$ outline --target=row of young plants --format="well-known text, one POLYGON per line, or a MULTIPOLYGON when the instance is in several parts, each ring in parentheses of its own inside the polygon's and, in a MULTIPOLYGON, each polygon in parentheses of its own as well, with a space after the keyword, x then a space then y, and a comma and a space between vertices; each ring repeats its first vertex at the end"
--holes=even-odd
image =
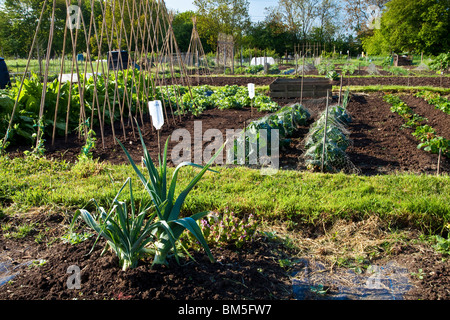
POLYGON ((417 147, 419 149, 423 149, 428 152, 436 154, 440 152, 445 156, 450 157, 450 140, 436 134, 436 130, 427 124, 422 124, 428 120, 420 115, 415 114, 413 110, 399 97, 393 94, 388 94, 383 97, 384 100, 391 105, 391 111, 398 114, 403 118, 405 122, 402 127, 413 129, 412 135, 417 138, 420 142, 417 147))
POLYGON ((66 130, 70 133, 77 129, 82 123, 79 112, 85 114, 84 120, 90 117, 91 125, 98 126, 98 110, 101 109, 101 116, 105 119, 119 119, 122 114, 136 113, 136 108, 139 103, 143 104, 146 96, 144 88, 148 88, 152 92, 152 80, 150 76, 137 70, 126 70, 113 74, 96 76, 96 84, 94 77, 80 75, 78 82, 71 85, 69 81, 61 82, 57 79, 47 83, 42 119, 39 118, 43 85, 42 78, 33 72, 30 77, 23 80, 22 88, 20 90, 20 83, 14 83, 11 89, 0 90, 0 139, 7 134, 6 130, 10 121, 16 99, 17 105, 13 121, 14 126, 8 134, 10 142, 24 143, 32 141, 36 127, 40 120, 44 132, 44 136, 48 137, 52 135, 55 118, 56 108, 58 107, 55 126, 56 136, 63 136, 66 130))
MULTIPOLYGON (((324 61, 317 65, 317 68, 318 74, 323 75, 327 78, 331 80, 338 80, 340 76, 340 75, 336 70, 336 68, 334 64, 324 61)), ((345 64, 340 67, 341 74, 344 76, 349 75, 353 75, 356 71, 359 68, 353 64, 349 63, 345 64)))
POLYGON ((414 95, 417 97, 422 98, 437 109, 441 110, 445 113, 450 114, 450 101, 444 97, 442 97, 439 93, 426 90, 421 90, 414 95))
POLYGON ((344 96, 343 101, 341 105, 337 104, 332 106, 328 109, 328 117, 325 110, 312 125, 305 140, 305 150, 304 155, 305 163, 308 169, 314 171, 320 171, 323 163, 323 170, 327 172, 335 172, 342 171, 348 168, 350 163, 346 154, 346 150, 351 144, 349 137, 349 133, 346 127, 351 120, 350 116, 346 110, 349 100, 349 90, 347 89, 344 96))
MULTIPOLYGON (((213 88, 207 85, 194 87, 189 90, 187 87, 173 86, 169 90, 177 90, 182 97, 176 113, 180 113, 188 112, 197 115, 206 110, 211 108, 228 109, 238 109, 253 106, 259 111, 267 111, 272 112, 279 109, 279 105, 269 97, 263 94, 255 93, 253 100, 249 98, 248 88, 236 85, 228 85, 218 88, 213 88)), ((167 103, 176 104, 176 95, 162 91, 159 98, 167 103)))
POLYGON ((234 153, 235 157, 234 162, 237 163, 238 148, 238 144, 243 142, 245 138, 244 158, 246 163, 248 163, 248 159, 255 155, 254 159, 258 158, 263 161, 259 155, 252 153, 256 153, 262 148, 266 148, 267 152, 267 156, 271 156, 272 145, 273 136, 276 129, 279 146, 287 145, 292 137, 300 126, 306 126, 311 117, 310 113, 305 107, 298 103, 294 103, 294 104, 282 107, 278 111, 269 114, 256 120, 252 121, 245 127, 240 136, 234 142, 234 153), (261 130, 264 130, 264 138, 261 130))
MULTIPOLYGON (((245 74, 249 75, 264 74, 264 66, 262 65, 252 65, 247 67, 243 66, 241 67, 237 67, 234 72, 236 74, 245 74)), ((268 74, 279 74, 280 72, 278 65, 274 64, 269 66, 268 70, 268 74)))

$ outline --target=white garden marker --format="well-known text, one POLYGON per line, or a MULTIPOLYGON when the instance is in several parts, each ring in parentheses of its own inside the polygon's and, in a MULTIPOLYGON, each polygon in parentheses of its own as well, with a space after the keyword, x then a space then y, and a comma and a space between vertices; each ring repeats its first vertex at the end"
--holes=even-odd
POLYGON ((160 129, 164 123, 164 119, 163 114, 161 101, 159 100, 154 100, 156 101, 151 101, 147 104, 149 104, 149 111, 152 118, 152 120, 153 126, 157 129, 155 130, 160 130, 160 129))
POLYGON ((253 83, 248 83, 248 90, 249 96, 251 100, 251 114, 253 117, 253 99, 255 96, 255 84, 253 83))
POLYGON ((160 136, 160 130, 164 123, 164 119, 163 114, 161 101, 159 100, 153 100, 155 101, 150 101, 148 104, 149 108, 149 112, 152 119, 152 123, 155 128, 157 130, 158 142, 158 146, 159 154, 161 157, 160 136))

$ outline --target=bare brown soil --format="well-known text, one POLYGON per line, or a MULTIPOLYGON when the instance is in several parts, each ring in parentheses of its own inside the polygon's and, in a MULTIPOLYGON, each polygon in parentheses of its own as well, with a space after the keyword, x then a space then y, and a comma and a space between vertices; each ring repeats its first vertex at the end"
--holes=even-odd
MULTIPOLYGON (((0 279, 6 269, 11 269, 16 276, 0 287, 0 300, 132 300, 185 301, 214 301, 247 300, 294 300, 292 277, 304 264, 298 258, 302 253, 278 241, 260 235, 240 249, 231 246, 210 248, 217 262, 211 263, 202 252, 191 252, 195 261, 190 258, 180 258, 180 265, 173 258, 169 260, 169 266, 151 266, 151 258, 141 261, 137 268, 122 271, 114 254, 108 251, 101 255, 104 244, 102 239, 94 246, 94 238, 75 245, 61 242, 58 238, 67 230, 68 222, 63 215, 43 211, 14 217, 4 217, 1 222, 5 223, 12 219, 17 223, 26 221, 35 223, 39 227, 22 239, 7 238, 1 233, 0 279), (69 268, 75 266, 80 272, 80 288, 69 287, 75 284, 73 273, 69 268), (45 235, 38 244, 34 238, 39 231, 45 235), (293 262, 283 267, 281 261, 293 262)), ((386 247, 380 244, 389 242, 388 238, 378 237, 383 227, 370 222, 341 222, 339 231, 347 235, 346 229, 353 233, 346 236, 345 245, 353 241, 357 247, 371 247, 385 257, 372 260, 371 264, 397 263, 408 270, 409 291, 403 293, 401 299, 408 300, 450 300, 450 260, 425 244, 412 244, 400 241, 386 251, 386 247), (355 226, 363 234, 368 227, 377 229, 361 239, 353 239, 355 226)), ((300 246, 305 250, 315 252, 314 259, 319 261, 330 256, 328 244, 321 235, 323 230, 308 232, 298 230, 309 247, 300 246)), ((331 297, 337 289, 332 285, 328 286, 328 282, 337 277, 344 277, 348 270, 345 266, 337 266, 333 263, 327 266, 328 270, 311 270, 324 274, 322 282, 331 297)), ((325 300, 327 296, 310 292, 305 300, 325 300)), ((331 241, 336 247, 336 240, 331 241)))
MULTIPOLYGON (((438 155, 417 149, 418 141, 412 134, 412 129, 402 128, 404 122, 401 117, 390 111, 390 105, 383 100, 383 93, 369 94, 361 94, 353 95, 347 109, 352 117, 352 121, 349 127, 353 144, 347 152, 352 162, 366 174, 373 174, 396 171, 433 174, 437 172, 438 155)), ((418 114, 424 117, 429 117, 429 123, 436 127, 438 132, 442 131, 442 135, 448 134, 448 120, 445 114, 439 114, 431 107, 414 98, 402 96, 411 108, 415 109, 418 114)), ((441 172, 450 172, 450 159, 444 158, 441 164, 441 172)))

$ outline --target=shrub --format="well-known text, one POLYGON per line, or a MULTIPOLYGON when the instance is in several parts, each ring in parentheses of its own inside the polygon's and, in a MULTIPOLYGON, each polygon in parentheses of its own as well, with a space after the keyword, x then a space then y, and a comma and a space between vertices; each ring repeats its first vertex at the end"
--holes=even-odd
POLYGON ((442 53, 435 58, 429 65, 430 69, 436 71, 446 70, 449 69, 450 65, 450 52, 448 53, 442 53))

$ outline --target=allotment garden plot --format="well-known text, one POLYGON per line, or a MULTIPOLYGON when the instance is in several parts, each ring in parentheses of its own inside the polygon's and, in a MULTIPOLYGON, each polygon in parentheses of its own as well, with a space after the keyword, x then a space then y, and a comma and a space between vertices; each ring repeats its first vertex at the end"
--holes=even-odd
MULTIPOLYGON (((346 156, 354 168, 353 173, 367 174, 371 175, 395 172, 427 173, 432 174, 437 172, 438 160, 441 173, 449 172, 448 152, 441 152, 440 160, 437 152, 425 151, 425 147, 417 148, 421 141, 412 134, 417 128, 407 124, 407 120, 393 110, 393 106, 383 98, 391 94, 382 91, 370 93, 349 92, 349 99, 346 111, 351 119, 345 126, 349 142, 346 150, 346 156)), ((284 106, 299 105, 299 99, 293 100, 271 99, 263 94, 258 94, 258 103, 252 108, 244 82, 252 81, 252 78, 226 77, 220 78, 212 77, 207 80, 214 85, 234 81, 242 85, 226 85, 221 87, 205 85, 191 88, 198 106, 195 110, 185 101, 185 112, 176 111, 174 115, 169 114, 160 134, 162 143, 178 129, 187 130, 190 136, 189 144, 193 147, 196 139, 200 142, 202 152, 210 145, 212 138, 203 139, 203 135, 210 129, 217 129, 225 142, 227 130, 241 131, 255 121, 260 121, 273 113, 284 124, 291 122, 288 118, 282 119, 277 109, 284 106)), ((304 158, 307 136, 314 122, 326 108, 326 98, 320 99, 305 99, 301 102, 305 108, 301 112, 302 121, 298 121, 280 145, 280 169, 308 170, 308 165, 304 158)), ((446 141, 450 138, 448 109, 435 107, 437 97, 430 101, 431 93, 419 90, 414 93, 393 94, 411 108, 413 115, 424 118, 421 124, 433 127, 435 137, 441 137, 446 141)), ((75 162, 85 143, 84 138, 74 131, 65 139, 59 136, 52 147, 48 138, 46 144, 46 156, 75 162)), ((125 155, 121 153, 109 127, 105 126, 104 141, 91 150, 95 158, 117 164, 127 162, 125 155)), ((120 140, 126 143, 130 153, 135 161, 140 161, 142 152, 137 134, 132 133, 129 118, 123 121, 128 124, 126 136, 122 136, 121 124, 117 121, 115 130, 120 140)), ((146 114, 142 126, 144 138, 153 157, 157 157, 159 151, 156 131, 152 127, 150 119, 146 114)), ((19 156, 30 147, 26 144, 10 146, 11 156, 19 156)), ((329 108, 338 104, 338 92, 330 93, 329 108)), ((262 84, 273 82, 275 78, 260 77, 253 80, 262 84)), ((169 140, 169 156, 173 147, 182 140, 169 140)), ((446 97, 435 93, 443 101, 448 101, 446 97)), ((191 153, 191 161, 194 161, 194 149, 191 153)), ((188 98, 187 89, 184 97, 188 98)))

